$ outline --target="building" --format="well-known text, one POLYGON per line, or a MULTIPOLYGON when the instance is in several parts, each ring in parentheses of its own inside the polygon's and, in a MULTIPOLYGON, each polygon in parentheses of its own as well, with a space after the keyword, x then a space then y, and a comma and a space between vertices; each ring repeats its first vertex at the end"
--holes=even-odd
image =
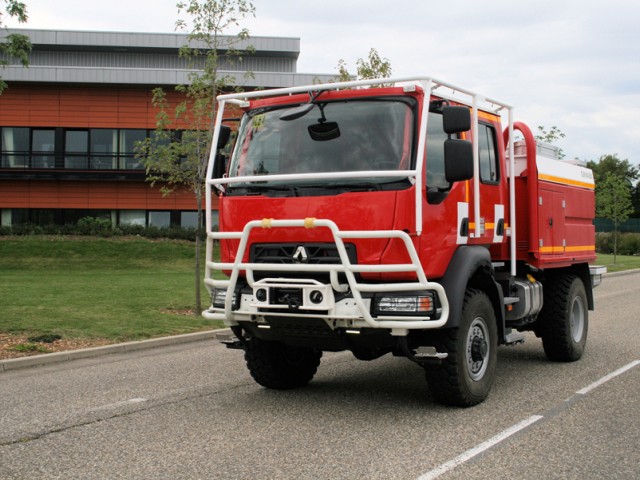
MULTIPOLYGON (((177 99, 173 86, 188 82, 189 69, 177 51, 188 41, 185 34, 163 34, 15 29, 0 34, 19 33, 29 36, 33 45, 29 69, 13 63, 0 71, 9 87, 0 97, 0 226, 28 223, 43 225, 73 223, 86 216, 111 218, 113 224, 136 224, 150 226, 195 226, 197 205, 191 193, 185 192, 163 197, 159 188, 153 188, 146 182, 143 166, 134 154, 134 143, 149 135, 154 128, 157 111, 151 104, 151 89, 161 86, 177 99)), ((255 53, 243 57, 241 70, 221 51, 221 73, 234 76, 238 85, 248 89, 291 86, 331 80, 332 76, 303 74, 295 72, 301 44, 298 38, 272 37, 252 37, 247 43, 255 47, 255 53), (244 80, 245 71, 253 72, 253 78, 244 80)))

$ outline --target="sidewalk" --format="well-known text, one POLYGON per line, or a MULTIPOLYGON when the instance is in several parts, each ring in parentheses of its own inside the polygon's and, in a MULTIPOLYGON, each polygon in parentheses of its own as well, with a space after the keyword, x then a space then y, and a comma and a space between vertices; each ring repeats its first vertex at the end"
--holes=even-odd
POLYGON ((0 360, 0 374, 6 371, 61 362, 104 355, 129 352, 167 346, 213 339, 223 330, 213 330, 146 340, 122 343, 104 346, 37 355, 12 359, 0 360))

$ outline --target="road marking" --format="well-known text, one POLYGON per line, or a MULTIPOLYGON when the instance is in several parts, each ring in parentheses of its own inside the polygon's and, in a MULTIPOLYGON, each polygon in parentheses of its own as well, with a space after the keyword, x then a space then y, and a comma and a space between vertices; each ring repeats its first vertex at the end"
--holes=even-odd
MULTIPOLYGON (((446 473, 495 446, 517 433, 525 429, 544 418, 555 416, 559 411, 557 408, 548 410, 545 415, 534 415, 510 427, 486 441, 470 449, 451 460, 419 476, 417 480, 432 480, 446 473)), ((640 365, 640 360, 636 360, 608 374, 584 388, 578 390, 573 397, 567 400, 568 402, 577 398, 575 395, 583 396, 610 380, 639 365, 640 365)))
POLYGON ((640 360, 636 360, 605 376, 593 383, 586 387, 582 389, 577 391, 576 394, 584 395, 588 393, 594 389, 608 381, 637 366, 640 365, 640 360))
POLYGON ((124 406, 136 404, 145 402, 148 400, 144 398, 136 397, 138 398, 134 398, 114 403, 105 405, 92 409, 93 411, 106 410, 117 408, 124 406))
POLYGON ((420 476, 417 480, 432 480, 466 462, 476 456, 501 442, 511 436, 543 418, 543 416, 535 415, 505 430, 497 435, 473 448, 463 453, 457 457, 420 476))

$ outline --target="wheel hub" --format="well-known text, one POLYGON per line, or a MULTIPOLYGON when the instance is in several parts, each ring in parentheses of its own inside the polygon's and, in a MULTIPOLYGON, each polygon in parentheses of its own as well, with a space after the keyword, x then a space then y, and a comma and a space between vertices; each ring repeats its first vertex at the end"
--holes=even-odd
POLYGON ((467 370, 472 380, 477 381, 481 380, 485 373, 488 365, 488 360, 490 347, 487 341, 488 335, 488 330, 486 324, 482 318, 478 317, 472 323, 467 336, 467 370))
POLYGON ((476 337, 472 339, 471 353, 471 357, 474 362, 478 362, 483 360, 486 356, 488 352, 488 345, 485 339, 480 337, 476 337))

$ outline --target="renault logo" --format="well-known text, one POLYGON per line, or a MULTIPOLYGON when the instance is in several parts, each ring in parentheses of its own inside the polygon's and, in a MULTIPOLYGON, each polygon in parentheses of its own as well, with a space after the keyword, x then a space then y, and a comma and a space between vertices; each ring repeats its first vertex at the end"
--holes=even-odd
POLYGON ((292 256, 294 263, 307 263, 308 261, 308 255, 307 251, 304 246, 298 246, 294 252, 292 256))

